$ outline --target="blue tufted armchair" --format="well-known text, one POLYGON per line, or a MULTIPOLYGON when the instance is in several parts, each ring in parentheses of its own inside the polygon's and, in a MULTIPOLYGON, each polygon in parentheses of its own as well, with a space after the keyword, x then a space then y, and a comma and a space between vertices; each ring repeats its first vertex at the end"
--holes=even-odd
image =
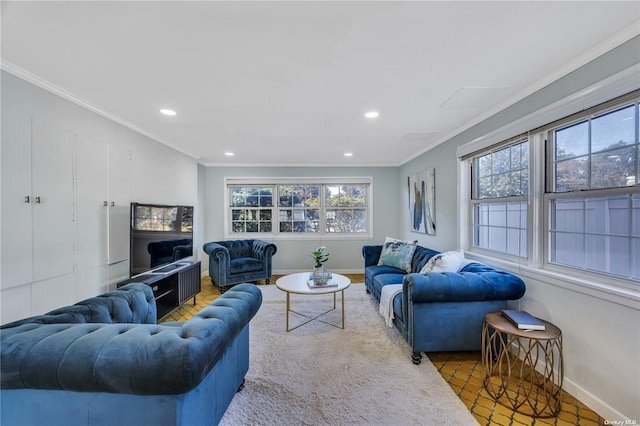
POLYGON ((235 240, 211 242, 204 244, 203 249, 209 256, 209 275, 213 283, 223 292, 235 284, 263 279, 269 284, 272 272, 272 257, 277 251, 276 245, 265 241, 253 239, 235 240))

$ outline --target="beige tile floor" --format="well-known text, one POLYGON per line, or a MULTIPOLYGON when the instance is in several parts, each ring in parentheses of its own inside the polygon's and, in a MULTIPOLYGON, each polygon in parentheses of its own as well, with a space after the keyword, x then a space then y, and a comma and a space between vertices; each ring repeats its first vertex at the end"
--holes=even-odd
MULTIPOLYGON (((449 352, 447 353, 428 353, 427 355, 439 372, 481 425, 503 425, 508 426, 537 425, 554 425, 558 426, 571 425, 589 426, 604 425, 605 420, 593 411, 569 394, 563 391, 561 410, 557 416, 552 418, 536 418, 518 413, 509 409, 494 401, 482 387, 482 365, 480 352, 449 352)), ((197 295, 195 306, 191 300, 161 319, 161 322, 168 321, 185 321, 220 295, 219 289, 211 283, 210 278, 206 277, 202 279, 202 292, 197 295)), ((347 274, 353 283, 364 283, 364 275, 359 274, 347 274)), ((273 276, 270 282, 274 283, 279 276, 273 276)), ((265 284, 262 280, 256 284, 265 284)))

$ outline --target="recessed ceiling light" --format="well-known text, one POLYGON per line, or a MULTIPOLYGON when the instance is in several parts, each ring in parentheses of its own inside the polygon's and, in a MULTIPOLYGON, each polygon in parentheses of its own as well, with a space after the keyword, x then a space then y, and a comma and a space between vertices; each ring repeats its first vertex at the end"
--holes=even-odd
POLYGON ((377 118, 379 115, 380 114, 376 111, 371 111, 366 113, 363 115, 367 118, 377 118))
POLYGON ((353 153, 351 152, 348 152, 344 153, 344 156, 347 157, 352 157, 353 155, 353 153))
POLYGON ((169 109, 161 109, 160 112, 165 115, 170 116, 175 116, 177 115, 176 111, 169 109))
POLYGON ((228 157, 234 156, 234 153, 232 152, 225 152, 225 156, 230 156, 228 157))

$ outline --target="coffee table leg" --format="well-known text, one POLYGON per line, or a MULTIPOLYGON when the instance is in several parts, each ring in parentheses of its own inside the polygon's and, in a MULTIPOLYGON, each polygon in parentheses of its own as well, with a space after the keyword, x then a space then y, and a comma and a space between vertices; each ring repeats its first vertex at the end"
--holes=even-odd
POLYGON ((289 321, 290 303, 290 293, 288 292, 286 292, 286 331, 289 332, 289 321))
MULTIPOLYGON (((344 290, 342 290, 341 293, 341 302, 342 320, 342 329, 346 328, 345 327, 345 320, 344 301, 344 290)), ((335 307, 335 292, 334 294, 334 309, 335 307)))

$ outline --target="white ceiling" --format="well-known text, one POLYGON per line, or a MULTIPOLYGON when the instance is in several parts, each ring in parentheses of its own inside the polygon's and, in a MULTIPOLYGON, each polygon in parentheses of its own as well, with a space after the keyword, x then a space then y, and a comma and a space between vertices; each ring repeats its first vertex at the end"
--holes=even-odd
POLYGON ((365 2, 308 2, 136 1, 14 2, 2 0, 1 54, 3 68, 67 96, 199 160, 202 164, 253 165, 399 165, 540 88, 617 45, 640 33, 640 2, 584 1, 487 2, 483 1, 365 2), (159 108, 173 108, 179 113, 173 118, 160 115, 159 108), (381 112, 377 119, 367 120, 362 115, 371 109, 381 112), (224 151, 234 151, 235 157, 225 157, 224 151), (353 152, 353 156, 345 159, 344 152, 353 152))

